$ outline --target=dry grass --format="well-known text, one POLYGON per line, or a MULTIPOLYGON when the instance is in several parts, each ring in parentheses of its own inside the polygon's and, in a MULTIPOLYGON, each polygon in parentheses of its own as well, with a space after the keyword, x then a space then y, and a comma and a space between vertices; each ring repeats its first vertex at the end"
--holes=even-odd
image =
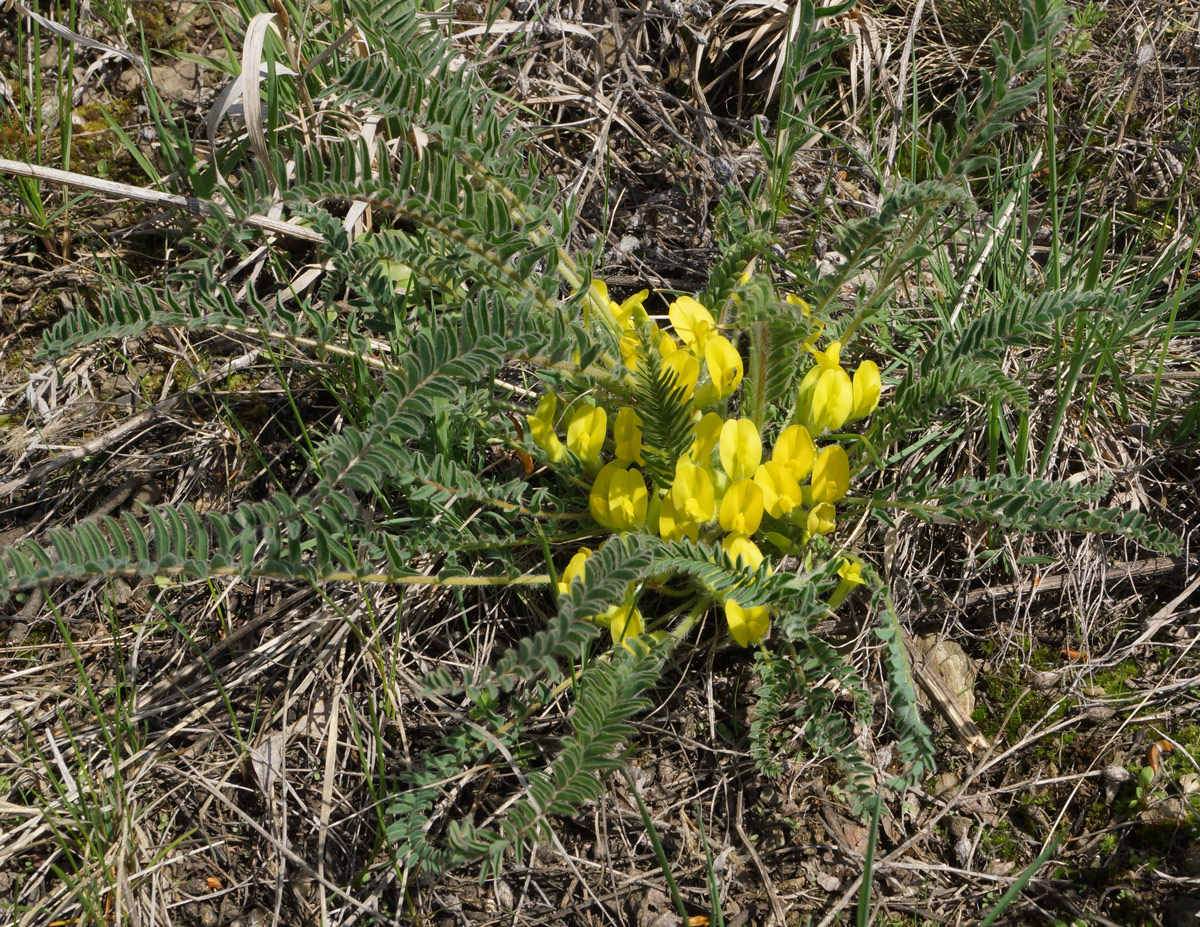
MULTIPOLYGON (((533 592, 471 597, 346 587, 321 590, 231 579, 173 586, 115 580, 31 594, 0 621, 0 924, 52 924, 678 924, 629 785, 616 779, 588 816, 556 822, 556 837, 481 886, 470 872, 429 883, 396 869, 381 842, 386 807, 403 771, 470 707, 422 694, 422 679, 433 667, 476 668, 543 622, 552 604, 533 592)), ((1143 510, 1185 539, 1187 556, 1172 562, 1098 539, 1044 535, 1010 538, 940 525, 861 526, 856 545, 882 567, 910 632, 956 641, 976 665, 976 719, 991 748, 970 752, 944 723, 938 730, 940 776, 886 805, 875 872, 876 924, 971 923, 1056 833, 1063 842, 1013 911, 1011 923, 1147 924, 1200 889, 1200 715, 1195 536, 1199 516, 1194 433, 1179 447, 1155 428, 1195 399, 1196 342, 1170 343, 1160 383, 1123 353, 1123 396, 1109 379, 1098 384, 1085 420, 1075 408, 1055 427, 1056 358, 1013 357, 1042 387, 1026 427, 1050 477, 1114 479, 1112 504, 1143 510), (1163 741, 1174 747, 1146 796, 1121 779, 1163 741)), ((547 5, 529 20, 506 7, 492 23, 469 3, 438 19, 493 82, 530 110, 541 157, 563 189, 581 198, 575 245, 596 252, 613 289, 696 290, 719 255, 712 234, 724 185, 748 183, 763 166, 749 133, 753 113, 770 109, 787 15, 777 2, 547 5)), ((168 217, 147 215, 106 240, 94 225, 109 207, 85 202, 41 236, 14 224, 0 238, 0 399, 5 459, 0 544, 158 499, 226 509, 267 489, 256 455, 286 474, 299 410, 309 428, 332 424, 338 409, 322 386, 229 337, 201 341, 166 332, 43 369, 27 364, 37 335, 96 274, 98 243, 133 258, 151 281, 176 257, 168 217)), ((650 811, 683 894, 695 913, 708 910, 709 856, 727 924, 851 922, 868 830, 847 812, 833 771, 811 760, 796 731, 780 730, 785 775, 768 782, 745 753, 750 673, 742 655, 714 645, 669 670, 631 758, 630 779, 650 811)), ((1166 245, 1191 233, 1200 178, 1187 119, 1199 113, 1200 5, 1114 2, 1060 77, 1059 156, 1075 164, 1070 199, 1085 231, 1102 215, 1115 222, 1104 270, 1140 287, 1166 245)), ((826 243, 832 220, 872 210, 886 173, 906 171, 913 79, 923 136, 957 90, 976 86, 992 4, 903 2, 865 5, 839 22, 852 41, 825 125, 836 145, 809 147, 795 166, 783 247, 809 248, 818 266, 837 262, 826 243)), ((494 813, 520 772, 502 755, 448 784, 440 808, 494 813)), ((987 441, 969 409, 945 424, 944 450, 931 465, 948 479, 986 467, 987 441)), ((1037 173, 1015 225, 1040 220, 1001 242, 1033 276, 1048 245, 1039 209, 1047 178, 1037 173)), ((881 675, 865 617, 826 629, 871 681, 881 675)), ((936 322, 937 279, 908 281, 910 337, 936 322)), ((894 759, 883 706, 859 742, 885 778, 894 759)), ((526 726, 546 751, 563 732, 561 707, 551 700, 526 726)), ((1032 117, 1012 156, 1027 156, 1044 126, 1032 117)), ((965 271, 970 236, 947 245, 947 262, 965 271)), ((191 50, 204 53, 213 33, 186 29, 191 50)), ((114 98, 98 80, 80 84, 83 97, 114 98)), ((207 107, 213 88, 199 88, 187 106, 207 107)))

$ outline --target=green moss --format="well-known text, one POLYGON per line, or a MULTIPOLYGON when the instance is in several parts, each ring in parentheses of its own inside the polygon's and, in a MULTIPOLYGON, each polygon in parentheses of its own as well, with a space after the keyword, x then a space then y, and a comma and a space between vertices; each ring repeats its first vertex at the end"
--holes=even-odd
POLYGON ((1002 819, 995 826, 984 828, 980 840, 980 847, 986 858, 1019 865, 1027 861, 1022 842, 1017 836, 1011 822, 1002 819))
POLYGON ((199 382, 197 378, 190 367, 182 364, 177 366, 174 372, 174 380, 177 389, 182 391, 194 385, 199 382))
POLYGON ((1182 725, 1175 733, 1173 740, 1187 752, 1195 756, 1200 750, 1200 724, 1194 723, 1188 723, 1182 725))
POLYGON ((139 378, 139 383, 142 389, 144 395, 152 401, 157 401, 162 392, 166 379, 166 374, 164 370, 160 369, 155 369, 154 371, 146 374, 139 378))
POLYGON ((1137 661, 1131 658, 1115 665, 1096 672, 1092 675, 1092 685, 1102 689, 1109 695, 1121 695, 1128 694, 1131 690, 1127 683, 1132 678, 1140 672, 1141 668, 1137 661))
MULTIPOLYGON (((1022 735, 1022 729, 1045 719, 1052 722, 1066 716, 1068 705, 1053 694, 1031 690, 1016 668, 1001 673, 981 678, 979 685, 982 691, 972 718, 985 736, 992 740, 1002 732, 1007 741, 1014 742, 1022 735), (1007 724, 1001 732, 1001 725, 1007 717, 1007 724)), ((1035 669, 1045 667, 1036 659, 1030 659, 1035 669)))
POLYGON ((105 109, 117 124, 124 124, 133 117, 133 96, 116 99, 103 106, 97 102, 77 107, 72 111, 71 164, 73 170, 117 181, 137 183, 144 181, 144 176, 132 153, 125 148, 105 117, 105 109))
POLYGON ((140 27, 149 46, 156 49, 180 51, 186 49, 187 43, 186 31, 178 28, 170 14, 173 10, 172 6, 164 2, 144 2, 132 6, 131 10, 133 17, 140 27))

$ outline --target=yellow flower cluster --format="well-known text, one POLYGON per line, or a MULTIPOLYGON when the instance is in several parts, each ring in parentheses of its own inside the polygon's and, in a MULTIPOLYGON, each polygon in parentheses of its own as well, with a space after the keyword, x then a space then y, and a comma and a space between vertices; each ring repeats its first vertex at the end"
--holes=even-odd
MULTIPOLYGON (((671 303, 668 314, 674 334, 655 327, 650 340, 693 408, 693 439, 690 451, 677 461, 673 480, 664 490, 650 489, 637 465, 643 463, 642 421, 635 409, 624 406, 616 415, 609 443, 605 409, 587 402, 577 402, 565 417, 566 445, 555 432, 557 401, 547 394, 528 420, 532 438, 553 465, 572 455, 592 478, 588 509, 595 521, 612 532, 652 532, 667 541, 722 537, 722 546, 732 562, 755 570, 764 558, 753 537, 765 535, 780 539, 785 547, 798 531, 803 539, 832 532, 837 524, 835 504, 848 493, 850 472, 847 454, 839 444, 819 448, 813 438, 871 414, 880 400, 880 372, 872 361, 863 361, 852 377, 841 367, 838 341, 819 351, 815 335, 804 344, 817 362, 800 383, 795 423, 783 429, 766 455, 760 424, 747 418, 728 418, 707 409, 733 393, 743 380, 743 360, 732 342, 721 334, 712 314, 697 300, 684 296, 671 303), (601 460, 606 445, 613 459, 601 460)), ((620 331, 622 363, 635 371, 642 351, 646 290, 619 304, 609 300, 603 283, 593 283, 593 305, 606 306, 614 328, 620 331)), ((744 608, 730 599, 723 606, 731 636, 743 647, 759 642, 770 628, 767 607, 744 608)), ((610 627, 615 643, 643 633, 643 617, 633 606, 631 588, 628 602, 599 619, 610 627)), ((574 556, 559 586, 565 592, 574 577, 582 576, 589 551, 585 548, 574 556)), ((838 595, 843 598, 860 578, 861 565, 845 560, 838 595)))
POLYGON ((813 434, 820 434, 827 430, 837 430, 845 424, 867 417, 878 405, 881 389, 880 371, 874 361, 866 360, 859 365, 852 379, 839 362, 841 343, 834 340, 823 352, 814 346, 819 334, 812 337, 804 344, 818 362, 804 377, 799 389, 797 415, 813 434))

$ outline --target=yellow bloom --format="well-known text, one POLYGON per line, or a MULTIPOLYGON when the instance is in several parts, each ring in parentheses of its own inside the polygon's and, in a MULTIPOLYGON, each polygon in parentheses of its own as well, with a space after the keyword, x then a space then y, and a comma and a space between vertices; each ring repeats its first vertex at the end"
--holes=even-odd
POLYGON ((760 526, 764 510, 764 495, 759 485, 752 480, 743 478, 737 480, 731 484, 721 501, 719 509, 719 519, 722 529, 735 534, 752 535, 760 526))
POLYGON ((593 279, 589 288, 589 292, 583 301, 583 316, 585 324, 591 324, 593 310, 600 307, 608 308, 611 303, 608 293, 607 284, 601 280, 593 279))
POLYGON ((614 426, 615 456, 617 460, 633 463, 642 463, 642 419, 632 407, 623 407, 618 412, 614 426))
POLYGON ((727 420, 722 427, 719 440, 719 454, 724 470, 732 480, 751 477, 761 462, 762 450, 761 439, 758 428, 753 421, 744 418, 727 420))
POLYGON ((805 521, 805 529, 809 535, 825 535, 833 532, 836 527, 836 509, 832 503, 822 502, 816 504, 808 511, 805 521))
POLYGON ((881 380, 879 368, 875 362, 868 360, 861 362, 856 370, 853 379, 853 407, 848 421, 856 421, 866 417, 878 407, 881 391, 881 380))
POLYGON ((712 520, 715 509, 715 495, 710 476, 704 468, 682 460, 677 466, 676 475, 669 492, 663 498, 658 521, 660 536, 669 541, 680 539, 685 536, 694 541, 698 540, 700 526, 712 520))
POLYGON ((574 555, 563 572, 557 585, 558 593, 565 595, 569 595, 571 583, 577 578, 582 581, 585 576, 585 565, 592 552, 589 548, 583 547, 574 555))
POLYGON ((740 354, 729 340, 717 333, 707 339, 704 349, 704 354, 710 378, 715 389, 717 399, 725 398, 733 393, 743 379, 744 369, 740 354))
POLYGON ((600 524, 611 529, 614 527, 611 518, 609 503, 609 495, 614 475, 618 472, 623 472, 627 465, 623 462, 614 460, 605 465, 600 471, 593 482, 591 491, 589 495, 589 510, 593 518, 600 524))
POLYGON ((670 494, 667 494, 661 501, 658 516, 658 531, 661 538, 667 541, 676 541, 686 537, 694 541, 698 540, 700 524, 689 518, 685 514, 678 511, 670 494))
POLYGON ((741 534, 728 534, 722 541, 722 548, 733 563, 753 570, 757 569, 764 559, 762 552, 750 538, 741 534))
POLYGON ((854 406, 854 393, 851 379, 839 362, 841 344, 835 341, 824 351, 818 350, 809 343, 808 348, 817 360, 817 365, 808 371, 801 383, 797 399, 797 417, 815 434, 839 428, 846 422, 854 406))
POLYGON ((644 622, 640 611, 631 605, 625 605, 618 608, 612 613, 609 623, 610 633, 614 644, 622 644, 628 639, 636 638, 642 635, 644 630, 644 622))
POLYGON ((798 481, 785 461, 773 460, 761 465, 756 470, 753 480, 763 491, 765 509, 773 518, 784 518, 801 502, 801 489, 798 481))
POLYGON ((637 371, 641 350, 641 343, 636 332, 630 331, 622 334, 618 344, 623 365, 631 371, 637 371))
POLYGON ((832 369, 840 366, 840 358, 841 342, 837 341, 831 342, 828 348, 823 351, 815 347, 815 338, 811 337, 805 342, 805 346, 814 357, 821 368, 832 369))
POLYGON ((808 318, 811 314, 811 307, 806 301, 799 297, 789 293, 785 298, 785 302, 789 304, 799 306, 804 316, 808 318))
POLYGON ((644 479, 640 471, 635 468, 613 471, 608 488, 608 511, 611 528, 619 532, 631 531, 643 527, 646 521, 648 504, 648 495, 644 479))
POLYGON ((716 323, 709 311, 693 297, 681 296, 670 304, 667 312, 676 334, 697 359, 704 355, 705 345, 709 337, 716 333, 716 323))
POLYGON ((709 474, 705 469, 695 464, 682 461, 677 464, 675 478, 669 493, 676 511, 682 516, 698 524, 706 523, 712 519, 715 507, 715 493, 709 474))
POLYGON ((698 361, 685 351, 676 351, 664 358, 663 366, 665 370, 674 372, 677 378, 675 385, 684 389, 684 399, 690 399, 694 393, 700 370, 698 361))
POLYGON ((553 464, 562 462, 566 457, 566 449, 555 433, 554 422, 557 400, 552 394, 546 394, 540 399, 535 414, 526 417, 532 439, 536 445, 544 451, 549 462, 553 464))
POLYGON ((644 289, 628 297, 620 305, 610 301, 610 308, 621 330, 628 332, 641 322, 648 318, 643 307, 643 303, 649 294, 649 290, 644 289))
POLYGON ((712 451, 718 443, 725 420, 718 413, 710 412, 704 415, 696 425, 695 432, 695 438, 689 455, 692 461, 701 465, 707 465, 712 451))
POLYGON ((607 419, 605 409, 584 402, 575 408, 567 426, 567 447, 591 470, 599 470, 601 453, 605 439, 607 419))
POLYGON ((838 572, 840 579, 838 587, 831 596, 828 604, 831 609, 837 608, 858 586, 864 584, 865 580, 862 576, 863 564, 857 560, 844 558, 838 572))
POLYGON ((832 445, 822 450, 814 462, 811 482, 811 497, 814 502, 837 502, 845 496, 849 488, 849 464, 845 450, 839 445, 832 445))
POLYGON ((816 447, 807 429, 802 425, 792 425, 785 429, 779 436, 773 449, 772 460, 785 463, 797 481, 805 479, 810 473, 816 454, 816 447))
POLYGON ((741 647, 747 647, 760 642, 769 629, 769 616, 766 606, 757 606, 745 609, 733 600, 725 600, 724 609, 731 636, 741 647))

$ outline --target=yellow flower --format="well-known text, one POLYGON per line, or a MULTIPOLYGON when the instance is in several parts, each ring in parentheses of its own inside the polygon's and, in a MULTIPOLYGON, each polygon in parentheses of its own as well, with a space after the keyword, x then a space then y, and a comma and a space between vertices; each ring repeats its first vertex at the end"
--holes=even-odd
POLYGON ((881 380, 879 368, 875 362, 868 360, 861 362, 856 370, 853 379, 853 407, 848 421, 856 421, 866 417, 878 407, 881 391, 881 380))
POLYGON ((695 432, 695 438, 689 455, 692 461, 701 465, 708 465, 712 450, 717 446, 725 420, 718 413, 710 412, 704 415, 696 425, 695 432))
POLYGON ((593 482, 591 491, 589 495, 589 509, 592 516, 597 522, 610 529, 614 527, 609 505, 609 495, 614 475, 619 472, 623 472, 627 465, 623 462, 614 460, 605 465, 600 471, 593 482))
POLYGON ((566 449, 555 433, 554 422, 557 400, 552 394, 546 394, 540 399, 535 414, 526 417, 532 439, 536 445, 544 451, 549 462, 553 464, 562 462, 566 457, 566 449))
POLYGON ((697 359, 704 355, 705 345, 709 337, 716 333, 716 323, 709 311, 693 297, 681 296, 670 304, 667 312, 676 334, 697 359))
POLYGON ((644 622, 640 611, 628 603, 620 607, 613 612, 609 621, 610 633, 614 644, 623 644, 628 639, 636 638, 642 635, 644 630, 644 622))
POLYGON ((849 464, 845 450, 839 445, 832 445, 822 450, 814 462, 811 480, 811 497, 814 502, 837 502, 845 496, 849 487, 849 464))
POLYGON ((621 330, 628 332, 641 322, 648 318, 644 309, 643 303, 649 294, 649 290, 644 289, 628 297, 620 305, 610 301, 610 308, 621 330))
POLYGON ((678 511, 670 494, 662 498, 658 515, 658 531, 661 538, 669 542, 679 540, 685 537, 697 542, 699 534, 699 523, 688 518, 685 514, 678 511))
POLYGON ((733 480, 751 477, 761 462, 762 450, 761 439, 758 428, 753 421, 744 418, 727 420, 722 427, 719 440, 719 456, 726 474, 733 480))
POLYGON ((623 407, 618 412, 614 426, 615 456, 617 460, 633 463, 642 463, 642 419, 632 407, 623 407))
POLYGON ((729 340, 717 333, 707 339, 704 349, 704 355, 709 375, 716 392, 716 399, 725 398, 733 393, 743 379, 744 369, 740 354, 729 340))
POLYGON ((684 399, 690 400, 695 390, 700 370, 698 361, 692 356, 686 352, 678 350, 663 359, 664 370, 674 372, 677 378, 675 384, 676 388, 682 387, 684 391, 684 399))
POLYGON ((808 535, 825 535, 833 532, 836 527, 836 509, 832 503, 822 502, 816 504, 808 511, 805 521, 805 529, 808 535))
POLYGON ((585 324, 591 325, 592 313, 596 308, 603 307, 607 309, 611 303, 608 293, 607 285, 603 280, 592 279, 588 292, 583 301, 583 316, 585 324))
POLYGON ((648 503, 648 495, 644 479, 640 471, 635 468, 613 471, 608 488, 608 512, 610 520, 610 527, 619 532, 627 532, 643 527, 646 522, 648 503))
POLYGON ((817 360, 817 365, 808 371, 801 383, 797 399, 797 416, 812 434, 818 434, 839 428, 846 422, 854 406, 854 394, 852 380, 839 363, 841 343, 835 341, 823 352, 808 344, 808 348, 817 360))
POLYGON ((802 425, 793 425, 784 429, 777 440, 773 450, 772 460, 785 463, 793 476, 798 481, 805 479, 810 473, 816 454, 816 447, 807 429, 802 425))
POLYGON ((592 552, 588 547, 582 547, 574 555, 563 572, 557 585, 558 592, 563 595, 569 595, 571 583, 577 578, 583 581, 585 576, 585 565, 592 552))
POLYGON ((765 510, 774 518, 784 518, 801 502, 801 489, 798 481, 785 461, 773 459, 767 463, 760 465, 755 472, 754 481, 761 489, 763 493, 765 510))
POLYGON ((567 426, 567 447, 591 470, 599 470, 601 453, 605 439, 607 419, 605 409, 584 402, 575 408, 567 426))
POLYGON ((724 609, 731 636, 741 647, 747 647, 760 642, 769 629, 769 616, 766 606, 756 606, 745 609, 733 600, 725 600, 724 609))
POLYGON ((764 510, 764 495, 759 485, 752 480, 743 478, 737 480, 731 484, 721 501, 719 509, 719 520, 723 530, 734 534, 752 535, 760 526, 764 510))
POLYGON ((831 609, 836 609, 857 587, 866 582, 862 575, 863 564, 857 560, 844 558, 838 572, 840 579, 838 587, 831 596, 828 604, 831 609))
POLYGON ((800 307, 802 312, 805 317, 811 316, 811 307, 806 301, 799 297, 789 293, 785 298, 785 302, 791 305, 795 305, 800 307))
POLYGON ((704 468, 682 460, 677 466, 675 479, 670 490, 663 499, 659 515, 659 535, 669 541, 687 537, 694 541, 698 540, 700 526, 712 520, 715 508, 715 495, 710 476, 704 468))
POLYGON ((692 463, 682 461, 677 464, 675 477, 669 494, 677 512, 700 525, 712 519, 715 507, 715 493, 709 474, 704 468, 692 463))
POLYGON ((641 350, 641 343, 636 332, 630 331, 621 335, 618 345, 623 365, 630 371, 637 371, 641 350))
POLYGON ((753 570, 757 569, 764 559, 762 552, 750 538, 741 534, 728 534, 722 541, 722 548, 733 563, 753 570))

